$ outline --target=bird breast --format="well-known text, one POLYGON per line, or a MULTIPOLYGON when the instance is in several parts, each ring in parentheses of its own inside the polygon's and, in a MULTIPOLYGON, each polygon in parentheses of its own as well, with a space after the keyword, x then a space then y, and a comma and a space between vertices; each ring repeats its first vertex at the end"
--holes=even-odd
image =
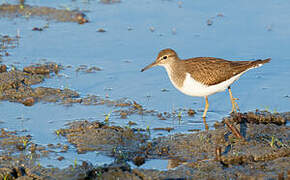
POLYGON ((232 77, 232 78, 229 79, 220 83, 213 85, 208 85, 202 84, 202 83, 197 81, 188 73, 186 73, 186 76, 182 87, 178 89, 185 94, 191 96, 197 96, 201 97, 204 96, 208 96, 225 90, 233 83, 237 80, 238 80, 242 73, 232 77))

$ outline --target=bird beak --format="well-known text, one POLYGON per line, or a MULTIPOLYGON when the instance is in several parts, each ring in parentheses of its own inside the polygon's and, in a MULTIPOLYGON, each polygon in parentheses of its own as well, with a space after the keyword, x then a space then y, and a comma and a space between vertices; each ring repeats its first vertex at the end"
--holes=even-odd
POLYGON ((141 72, 142 72, 150 68, 158 65, 156 62, 154 62, 152 63, 141 70, 141 72))

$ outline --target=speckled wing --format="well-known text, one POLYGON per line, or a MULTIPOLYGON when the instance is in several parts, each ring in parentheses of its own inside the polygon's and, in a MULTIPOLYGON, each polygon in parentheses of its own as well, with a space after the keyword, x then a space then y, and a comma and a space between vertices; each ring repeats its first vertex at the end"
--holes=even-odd
POLYGON ((222 59, 210 57, 196 57, 198 58, 187 59, 189 60, 184 60, 186 71, 191 73, 191 75, 195 80, 200 82, 206 85, 213 85, 218 84, 229 79, 233 76, 237 75, 253 67, 254 67, 254 63, 252 63, 256 61, 230 61, 222 59))

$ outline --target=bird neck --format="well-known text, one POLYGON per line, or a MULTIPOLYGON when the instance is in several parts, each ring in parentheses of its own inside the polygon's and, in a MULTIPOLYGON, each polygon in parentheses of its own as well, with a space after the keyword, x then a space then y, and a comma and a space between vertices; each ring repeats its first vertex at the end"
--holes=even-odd
POLYGON ((169 77, 171 81, 175 87, 181 87, 183 86, 183 82, 185 78, 185 74, 184 68, 180 62, 180 60, 178 60, 173 63, 173 62, 163 65, 166 70, 169 77))

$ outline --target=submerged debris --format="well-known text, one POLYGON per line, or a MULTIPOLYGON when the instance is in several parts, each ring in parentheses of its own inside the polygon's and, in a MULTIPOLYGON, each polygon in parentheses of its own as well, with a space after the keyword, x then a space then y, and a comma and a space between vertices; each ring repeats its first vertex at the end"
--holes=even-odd
POLYGON ((236 137, 242 140, 244 140, 243 136, 242 136, 235 126, 231 124, 228 120, 225 120, 225 123, 227 126, 236 137))
POLYGON ((122 1, 120 0, 100 0, 100 2, 106 4, 119 3, 122 1))
POLYGON ((100 28, 96 31, 99 32, 107 32, 105 29, 101 28, 100 28))
POLYGON ((53 8, 49 7, 32 6, 26 5, 17 5, 7 4, 4 4, 0 5, 0 15, 4 16, 13 17, 17 17, 20 15, 26 18, 38 16, 39 17, 43 17, 48 20, 54 20, 62 22, 76 22, 80 24, 87 23, 88 21, 85 14, 81 12, 77 11, 66 10, 53 8))
POLYGON ((210 26, 213 24, 213 20, 209 19, 207 21, 207 25, 210 26))
POLYGON ((101 71, 102 69, 98 67, 94 66, 89 67, 86 65, 81 65, 76 68, 76 72, 83 72, 90 73, 94 73, 98 71, 101 71))
POLYGON ((175 129, 171 127, 167 127, 165 128, 159 127, 161 128, 154 128, 152 129, 156 131, 161 130, 170 132, 171 131, 175 129))
POLYGON ((6 35, 1 35, 0 33, 0 62, 1 60, 1 56, 6 55, 4 56, 8 56, 10 54, 6 51, 9 49, 12 49, 18 46, 19 41, 19 37, 13 37, 6 35))

